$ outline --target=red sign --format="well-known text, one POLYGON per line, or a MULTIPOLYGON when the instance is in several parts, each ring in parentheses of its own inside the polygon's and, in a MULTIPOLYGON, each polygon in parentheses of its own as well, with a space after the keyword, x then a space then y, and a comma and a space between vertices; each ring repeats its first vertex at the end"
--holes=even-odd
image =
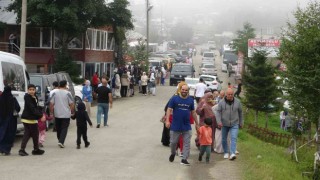
POLYGON ((248 42, 248 47, 275 47, 279 48, 280 46, 280 40, 278 39, 249 39, 248 42))

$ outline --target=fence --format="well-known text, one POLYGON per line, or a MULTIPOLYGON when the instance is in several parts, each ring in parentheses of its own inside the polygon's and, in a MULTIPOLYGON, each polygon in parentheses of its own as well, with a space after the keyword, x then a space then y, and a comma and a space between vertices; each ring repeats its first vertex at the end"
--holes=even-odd
MULTIPOLYGON (((265 141, 265 142, 269 142, 274 144, 287 147, 290 146, 291 141, 292 137, 291 135, 279 133, 274 132, 266 128, 259 127, 251 124, 249 124, 248 127, 248 132, 258 138, 265 141)), ((304 144, 309 141, 304 137, 297 137, 297 140, 298 144, 304 144)))
POLYGON ((16 44, 12 43, 4 42, 0 42, 0 51, 9 52, 15 54, 19 55, 18 54, 20 53, 20 49, 16 44))

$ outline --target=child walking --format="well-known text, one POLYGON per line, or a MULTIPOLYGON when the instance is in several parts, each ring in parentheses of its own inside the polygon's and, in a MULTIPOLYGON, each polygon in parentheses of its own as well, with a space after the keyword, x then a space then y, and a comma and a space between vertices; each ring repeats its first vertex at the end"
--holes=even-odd
POLYGON ((40 155, 44 154, 44 150, 39 149, 39 138, 38 119, 45 122, 45 117, 39 109, 38 106, 38 100, 36 96, 35 95, 36 89, 35 85, 29 83, 28 88, 28 93, 26 93, 24 97, 25 103, 23 112, 21 118, 21 122, 23 123, 24 127, 24 134, 21 145, 21 149, 19 151, 19 155, 22 156, 28 156, 28 154, 25 150, 27 143, 31 136, 33 140, 34 149, 32 152, 33 155, 40 155))
POLYGON ((52 119, 52 117, 50 117, 44 112, 43 111, 43 116, 45 116, 45 120, 43 122, 40 118, 38 121, 39 137, 39 147, 44 147, 43 144, 45 141, 46 133, 47 125, 46 121, 51 121, 52 119))
POLYGON ((212 131, 211 127, 212 123, 212 119, 210 118, 206 118, 204 121, 205 125, 200 127, 198 131, 199 136, 200 148, 199 161, 202 161, 202 157, 204 154, 205 151, 206 153, 206 163, 209 163, 211 151, 212 139, 212 131))
POLYGON ((77 110, 73 116, 71 116, 72 119, 76 119, 77 129, 77 142, 76 140, 77 145, 77 149, 80 149, 81 141, 81 136, 82 136, 86 149, 90 144, 89 140, 88 142, 87 133, 87 122, 89 123, 90 127, 92 127, 92 123, 89 117, 87 111, 86 113, 86 108, 84 103, 80 102, 77 107, 78 110, 77 110))

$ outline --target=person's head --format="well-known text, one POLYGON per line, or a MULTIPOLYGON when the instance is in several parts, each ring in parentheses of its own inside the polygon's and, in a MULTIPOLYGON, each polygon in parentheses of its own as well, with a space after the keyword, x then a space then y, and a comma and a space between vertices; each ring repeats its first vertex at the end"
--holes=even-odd
POLYGON ((204 122, 206 126, 211 126, 212 124, 212 119, 210 118, 206 118, 205 117, 204 122))
POLYGON ((5 86, 4 88, 4 92, 3 90, 2 95, 7 96, 12 96, 12 91, 11 93, 12 89, 10 86, 5 86))
POLYGON ((230 88, 228 88, 226 92, 226 99, 229 101, 233 101, 234 97, 234 91, 230 88))
POLYGON ((222 90, 221 89, 219 96, 221 97, 219 98, 224 98, 225 94, 226 93, 222 90))
POLYGON ((89 80, 86 80, 85 82, 85 86, 90 86, 90 84, 91 84, 89 80))
POLYGON ((108 81, 107 82, 106 78, 102 78, 101 81, 102 85, 105 86, 107 85, 108 81))
POLYGON ((52 85, 54 89, 59 87, 59 83, 56 81, 55 80, 52 84, 52 85))
POLYGON ((203 96, 204 101, 209 104, 214 104, 214 97, 213 93, 209 92, 207 93, 203 96))
POLYGON ((143 72, 143 75, 146 75, 146 72, 143 72))
POLYGON ((66 88, 67 84, 67 81, 65 80, 63 80, 59 82, 59 87, 62 88, 66 88))
POLYGON ((81 102, 79 102, 77 107, 78 111, 85 111, 86 109, 85 104, 84 103, 80 101, 81 102))
POLYGON ((232 83, 228 82, 228 86, 232 85, 230 84, 232 83))
POLYGON ((180 91, 180 95, 184 98, 186 98, 188 96, 188 92, 189 90, 188 85, 184 84, 186 85, 182 85, 180 91))
POLYGON ((203 78, 200 78, 199 80, 202 84, 204 82, 203 78))
POLYGON ((30 96, 35 96, 36 88, 37 87, 33 84, 29 84, 28 87, 28 94, 32 95, 30 96))

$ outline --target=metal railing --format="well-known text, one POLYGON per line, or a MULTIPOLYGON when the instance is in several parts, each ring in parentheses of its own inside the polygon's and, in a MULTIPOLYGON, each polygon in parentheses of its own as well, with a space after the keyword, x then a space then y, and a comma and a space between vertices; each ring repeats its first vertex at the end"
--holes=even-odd
POLYGON ((20 52, 20 49, 18 45, 14 43, 4 42, 0 42, 0 51, 9 52, 9 53, 18 54, 19 56, 20 52))

